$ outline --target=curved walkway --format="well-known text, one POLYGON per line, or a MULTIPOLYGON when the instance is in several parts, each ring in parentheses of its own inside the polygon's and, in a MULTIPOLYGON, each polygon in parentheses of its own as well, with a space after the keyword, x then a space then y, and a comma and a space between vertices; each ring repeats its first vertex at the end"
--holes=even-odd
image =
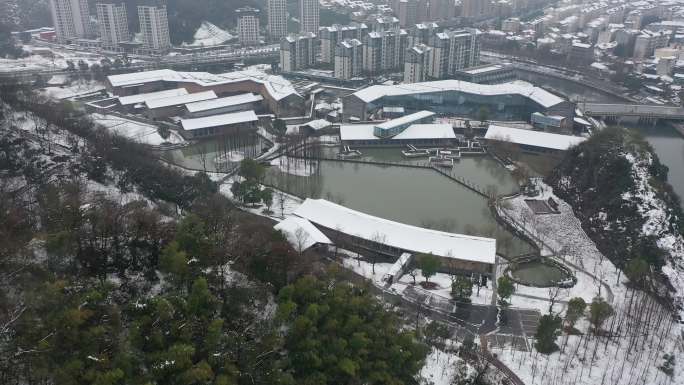
MULTIPOLYGON (((542 240, 526 227, 521 224, 515 219, 508 214, 501 208, 500 203, 503 199, 498 199, 495 205, 495 209, 499 217, 503 220, 507 221, 509 225, 524 233, 529 238, 533 240, 540 248, 540 256, 552 258, 556 261, 567 265, 581 272, 600 284, 605 289, 607 294, 606 296, 609 303, 613 303, 614 299, 614 295, 609 285, 598 277, 584 269, 584 268, 558 257, 558 251, 542 240)), ((510 199, 519 196, 517 193, 516 195, 507 197, 504 199, 510 199)))

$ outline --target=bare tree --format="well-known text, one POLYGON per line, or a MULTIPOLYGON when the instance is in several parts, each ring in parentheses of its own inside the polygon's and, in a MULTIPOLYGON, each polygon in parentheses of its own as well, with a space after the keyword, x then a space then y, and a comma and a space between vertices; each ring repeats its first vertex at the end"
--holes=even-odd
POLYGON ((279 190, 278 193, 279 200, 280 214, 281 218, 284 218, 285 200, 285 193, 281 190, 279 190))
MULTIPOLYGON (((202 164, 203 170, 206 174, 207 170, 206 164, 207 162, 207 150, 206 145, 203 141, 198 147, 199 151, 199 155, 201 164, 202 164)), ((222 165, 224 161, 227 165, 228 160, 226 155, 226 158, 222 160, 222 165)))
POLYGON ((553 307, 563 295, 565 291, 564 289, 558 286, 553 286, 548 288, 549 304, 549 315, 553 314, 553 307))
POLYGON ((411 269, 407 274, 412 277, 413 281, 413 285, 416 285, 417 270, 415 269, 411 269))
MULTIPOLYGON (((380 232, 376 232, 372 235, 371 239, 372 241, 381 247, 385 244, 387 238, 385 234, 381 234, 380 232)), ((378 253, 374 252, 368 253, 371 257, 372 273, 375 274, 375 265, 377 261, 378 257, 378 253)))
POLYGON ((308 233, 302 228, 298 227, 293 234, 295 242, 296 250, 301 257, 306 248, 306 244, 307 244, 310 237, 308 233))

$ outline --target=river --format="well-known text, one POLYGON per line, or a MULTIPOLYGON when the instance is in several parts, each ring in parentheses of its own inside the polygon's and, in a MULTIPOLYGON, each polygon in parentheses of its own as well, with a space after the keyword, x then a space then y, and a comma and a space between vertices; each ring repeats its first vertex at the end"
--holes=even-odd
MULTIPOLYGON (((684 197, 684 137, 668 124, 660 122, 654 126, 640 124, 632 120, 628 120, 623 124, 627 127, 637 129, 651 145, 662 163, 669 168, 668 179, 674 190, 680 197, 684 197)), ((558 91, 572 100, 577 101, 613 103, 625 102, 614 96, 581 86, 572 82, 537 74, 526 73, 521 77, 538 85, 545 86, 558 91)))

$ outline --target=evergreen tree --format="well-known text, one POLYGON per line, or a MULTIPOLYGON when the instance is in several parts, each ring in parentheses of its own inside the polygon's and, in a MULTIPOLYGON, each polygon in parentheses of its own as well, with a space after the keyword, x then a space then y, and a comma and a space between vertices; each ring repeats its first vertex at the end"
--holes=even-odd
POLYGON ((398 329, 398 320, 395 315, 384 310, 381 304, 364 290, 329 278, 319 281, 309 275, 280 290, 278 316, 287 327, 285 346, 288 352, 287 365, 292 368, 294 381, 304 384, 390 384, 413 383, 416 375, 422 366, 428 348, 417 342, 412 333, 398 329))
POLYGON ((607 319, 615 313, 611 305, 604 300, 603 298, 599 297, 595 297, 590 305, 589 314, 589 319, 590 323, 594 326, 594 334, 598 335, 601 327, 605 321, 607 319))
POLYGON ((557 315, 546 314, 541 317, 539 322, 535 336, 536 340, 535 347, 540 353, 549 354, 557 350, 558 346, 555 342, 556 338, 560 335, 560 329, 562 322, 561 318, 557 315))
POLYGON ((439 269, 441 265, 440 259, 432 254, 419 254, 418 257, 418 263, 422 274, 425 278, 425 283, 429 282, 429 278, 435 275, 439 269))
POLYGON ((452 298, 458 301, 463 302, 470 303, 471 301, 470 297, 472 296, 473 286, 472 280, 468 277, 459 275, 458 274, 452 282, 451 290, 451 294, 452 298))
POLYGON ((574 328, 575 323, 584 315, 587 305, 583 298, 579 297, 576 297, 569 300, 566 312, 565 320, 569 329, 574 328))
POLYGON ((497 283, 497 288, 498 302, 499 306, 505 309, 510 305, 510 300, 512 296, 515 292, 515 287, 511 279, 504 275, 498 278, 497 283))

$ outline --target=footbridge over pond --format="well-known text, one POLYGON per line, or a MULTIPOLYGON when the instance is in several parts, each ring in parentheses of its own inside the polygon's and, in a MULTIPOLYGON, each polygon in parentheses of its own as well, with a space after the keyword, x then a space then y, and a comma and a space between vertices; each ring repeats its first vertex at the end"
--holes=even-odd
POLYGON ((579 103, 578 106, 586 115, 594 117, 614 118, 627 117, 636 117, 648 119, 684 120, 684 108, 675 106, 652 105, 640 104, 616 104, 594 103, 579 103))

